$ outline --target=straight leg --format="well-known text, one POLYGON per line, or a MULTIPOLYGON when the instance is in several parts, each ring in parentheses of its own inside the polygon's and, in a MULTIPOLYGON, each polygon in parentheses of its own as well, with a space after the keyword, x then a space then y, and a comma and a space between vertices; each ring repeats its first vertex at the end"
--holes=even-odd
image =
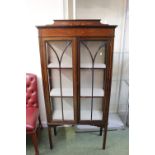
POLYGON ((107 124, 104 129, 103 144, 103 147, 101 148, 105 149, 106 143, 107 131, 107 124))
POLYGON ((98 135, 102 136, 102 127, 100 127, 100 134, 98 135))
POLYGON ((54 126, 54 134, 56 137, 57 133, 56 126, 54 126))
POLYGON ((42 130, 43 128, 40 117, 40 115, 38 119, 39 119, 39 126, 42 130))
POLYGON ((35 155, 39 155, 38 146, 37 136, 36 132, 32 134, 32 142, 34 146, 35 150, 35 155))
POLYGON ((50 149, 54 148, 53 147, 52 136, 51 127, 48 126, 48 133, 49 137, 50 149))

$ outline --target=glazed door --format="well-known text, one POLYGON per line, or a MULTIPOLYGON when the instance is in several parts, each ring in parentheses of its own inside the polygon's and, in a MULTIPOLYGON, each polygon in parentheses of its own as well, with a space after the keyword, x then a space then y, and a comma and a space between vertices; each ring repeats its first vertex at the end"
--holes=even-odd
POLYGON ((107 67, 106 61, 107 53, 107 47, 108 43, 106 40, 102 39, 79 39, 79 62, 79 74, 80 72, 79 79, 80 82, 79 87, 80 87, 79 92, 79 101, 80 117, 79 121, 82 123, 83 122, 90 122, 97 121, 101 122, 103 120, 105 108, 105 82, 106 80, 105 75, 105 71, 107 67))
POLYGON ((74 62, 75 47, 74 46, 75 42, 73 38, 48 38, 45 42, 45 46, 46 52, 48 81, 49 85, 50 99, 50 115, 52 122, 59 123, 75 123, 75 119, 76 114, 75 110, 76 108, 75 89, 73 89, 74 85, 75 85, 74 78, 75 67, 74 62))

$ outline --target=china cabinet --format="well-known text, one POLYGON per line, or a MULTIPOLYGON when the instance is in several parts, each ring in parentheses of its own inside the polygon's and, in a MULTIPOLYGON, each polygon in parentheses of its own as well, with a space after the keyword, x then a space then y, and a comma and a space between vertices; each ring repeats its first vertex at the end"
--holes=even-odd
POLYGON ((53 148, 52 140, 51 127, 54 127, 66 124, 70 124, 74 125, 79 124, 88 125, 92 125, 100 127, 100 135, 102 135, 102 129, 104 129, 103 144, 103 149, 105 149, 107 131, 109 108, 110 96, 112 73, 113 47, 115 30, 116 25, 101 24, 99 19, 95 19, 93 20, 54 20, 54 24, 42 26, 37 26, 39 33, 40 55, 41 63, 44 94, 47 118, 50 147, 53 148))

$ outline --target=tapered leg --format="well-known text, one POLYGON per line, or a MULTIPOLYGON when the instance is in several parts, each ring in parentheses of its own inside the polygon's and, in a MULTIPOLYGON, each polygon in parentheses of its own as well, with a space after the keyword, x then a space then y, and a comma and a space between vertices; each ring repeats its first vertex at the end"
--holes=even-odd
POLYGON ((34 146, 35 150, 35 155, 39 155, 38 146, 37 136, 36 132, 32 134, 32 142, 34 146))
POLYGON ((98 135, 102 136, 102 127, 100 127, 100 134, 98 135))
POLYGON ((48 127, 49 140, 50 145, 50 149, 54 148, 53 147, 52 136, 51 127, 48 127))
POLYGON ((54 134, 56 137, 57 133, 56 126, 54 126, 54 134))
POLYGON ((43 128, 40 117, 40 115, 38 119, 39 119, 39 126, 42 130, 43 128))
POLYGON ((103 143, 103 147, 101 148, 105 149, 106 145, 107 132, 107 126, 105 126, 104 130, 103 143))

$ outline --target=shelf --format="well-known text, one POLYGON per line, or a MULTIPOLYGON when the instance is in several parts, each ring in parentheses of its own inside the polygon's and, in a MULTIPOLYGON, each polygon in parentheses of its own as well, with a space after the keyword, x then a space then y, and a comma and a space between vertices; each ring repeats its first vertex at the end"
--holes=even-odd
MULTIPOLYGON (((80 116, 80 120, 91 120, 91 111, 89 110, 90 111, 86 110, 81 110, 80 116)), ((92 116, 92 120, 102 120, 102 111, 93 110, 92 116)))
MULTIPOLYGON (((62 64, 60 68, 59 65, 60 64, 51 63, 49 64, 48 65, 49 70, 50 68, 53 69, 60 69, 58 68, 67 69, 72 69, 72 64, 62 64)), ((83 69, 92 69, 92 64, 90 63, 86 63, 88 64, 81 64, 80 68, 83 69)), ((97 63, 94 65, 94 69, 102 69, 106 68, 106 65, 105 64, 101 64, 97 63)))
POLYGON ((48 64, 48 66, 49 70, 50 68, 53 69, 60 69, 58 68, 67 69, 72 69, 72 64, 61 64, 61 67, 59 67, 59 64, 52 63, 48 64))
MULTIPOLYGON (((69 110, 64 110, 64 120, 74 120, 74 115, 73 111, 69 110)), ((54 110, 53 113, 53 120, 62 120, 62 111, 60 110, 54 110)))
MULTIPOLYGON (((81 120, 91 120, 91 111, 85 110, 81 110, 80 117, 81 120)), ((67 120, 74 120, 74 115, 73 111, 69 110, 64 110, 64 119, 67 120)), ((92 116, 92 120, 102 120, 102 111, 93 110, 92 116)), ((54 110, 53 113, 53 120, 62 120, 62 111, 60 110, 54 110)))
MULTIPOLYGON (((105 64, 101 64, 97 63, 94 65, 94 69, 102 69, 106 68, 106 65, 105 64)), ((83 69, 91 69, 92 68, 92 64, 90 63, 86 64, 81 64, 80 68, 83 69)), ((62 64, 60 68, 61 68, 64 69, 62 68, 67 69, 72 69, 72 64, 62 64)), ((48 63, 48 68, 52 68, 59 69, 59 65, 54 63, 50 63, 49 65, 48 63)))
MULTIPOLYGON (((80 96, 83 97, 91 97, 92 93, 92 90, 89 88, 82 88, 81 91, 80 96)), ((69 88, 64 88, 63 87, 62 92, 63 97, 73 97, 73 89, 69 88)), ((103 97, 104 95, 104 90, 100 88, 94 88, 93 98, 94 97, 103 97)), ((53 88, 50 93, 50 96, 55 97, 61 97, 60 92, 60 88, 53 88)))
MULTIPOLYGON (((63 97, 73 97, 73 89, 69 88, 64 88, 63 87, 62 92, 63 97)), ((61 97, 60 92, 60 88, 53 88, 50 93, 50 96, 57 97, 61 97)))
MULTIPOLYGON (((101 69, 106 68, 106 65, 104 64, 99 63, 95 63, 94 65, 94 69, 101 69)), ((80 67, 82 69, 91 69, 92 68, 92 64, 90 63, 86 63, 88 64, 81 64, 80 67)))

